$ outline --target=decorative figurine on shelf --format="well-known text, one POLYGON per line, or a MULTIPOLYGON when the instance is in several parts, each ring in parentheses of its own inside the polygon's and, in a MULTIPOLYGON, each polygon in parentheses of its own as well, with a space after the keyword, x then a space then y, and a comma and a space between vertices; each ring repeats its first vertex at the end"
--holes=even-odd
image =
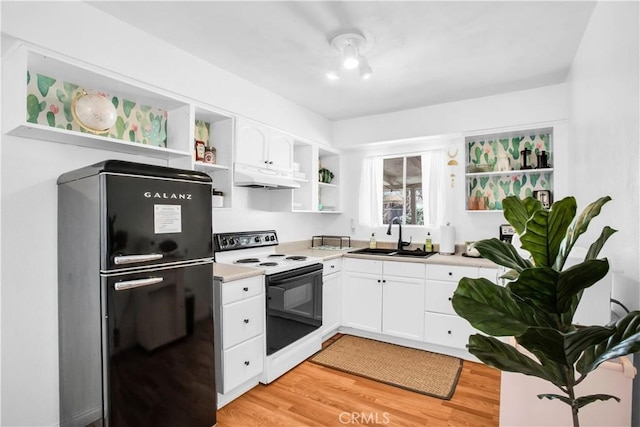
POLYGON ((196 140, 195 141, 195 160, 198 161, 204 161, 205 155, 206 146, 204 141, 196 140))
POLYGON ((319 168, 319 181, 322 183, 330 183, 333 178, 334 178, 334 174, 332 172, 325 168, 321 168, 320 170, 319 168))

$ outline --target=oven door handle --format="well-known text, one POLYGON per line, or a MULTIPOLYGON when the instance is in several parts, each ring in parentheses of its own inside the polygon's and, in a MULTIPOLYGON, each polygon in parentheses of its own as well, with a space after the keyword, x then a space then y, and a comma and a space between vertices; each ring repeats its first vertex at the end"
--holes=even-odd
POLYGON ((152 261, 164 258, 163 257, 163 254, 145 254, 141 255, 136 255, 114 256, 114 263, 117 265, 134 263, 152 261))
POLYGON ((288 278, 282 279, 269 279, 269 287, 284 285, 285 285, 292 282, 298 281, 301 279, 315 275, 322 275, 322 270, 317 270, 319 271, 314 271, 300 275, 288 278))
POLYGON ((131 280, 125 281, 121 281, 114 284, 114 287, 116 291, 126 290, 141 287, 153 285, 161 282, 165 279, 162 277, 150 277, 150 278, 131 280))

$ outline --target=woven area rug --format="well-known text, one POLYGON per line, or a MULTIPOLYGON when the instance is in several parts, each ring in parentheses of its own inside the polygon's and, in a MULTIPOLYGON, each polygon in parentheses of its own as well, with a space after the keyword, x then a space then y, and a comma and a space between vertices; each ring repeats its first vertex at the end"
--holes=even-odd
POLYGON ((448 400, 452 397, 456 387, 462 367, 462 359, 449 356, 348 335, 344 335, 309 359, 314 363, 381 382, 441 399, 448 400))

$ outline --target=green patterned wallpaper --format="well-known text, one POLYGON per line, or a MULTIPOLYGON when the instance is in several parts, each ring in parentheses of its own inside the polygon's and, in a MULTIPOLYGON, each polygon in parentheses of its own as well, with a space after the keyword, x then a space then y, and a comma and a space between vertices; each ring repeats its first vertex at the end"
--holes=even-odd
MULTIPOLYGON (((27 71, 27 122, 65 129, 71 131, 88 133, 74 121, 71 111, 71 104, 74 97, 84 89, 74 84, 54 79, 50 77, 38 74, 32 75, 27 71)), ((167 121, 168 113, 163 110, 149 106, 139 104, 133 101, 106 94, 116 108, 118 116, 115 125, 102 135, 125 141, 163 147, 167 148, 167 121)), ((89 93, 92 89, 86 89, 89 93)))

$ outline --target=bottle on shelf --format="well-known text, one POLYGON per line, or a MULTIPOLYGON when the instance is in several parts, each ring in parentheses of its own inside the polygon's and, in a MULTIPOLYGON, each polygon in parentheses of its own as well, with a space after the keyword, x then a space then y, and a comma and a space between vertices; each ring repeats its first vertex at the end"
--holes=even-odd
POLYGON ((370 238, 369 247, 371 249, 375 249, 376 247, 376 242, 375 233, 372 233, 370 238))

